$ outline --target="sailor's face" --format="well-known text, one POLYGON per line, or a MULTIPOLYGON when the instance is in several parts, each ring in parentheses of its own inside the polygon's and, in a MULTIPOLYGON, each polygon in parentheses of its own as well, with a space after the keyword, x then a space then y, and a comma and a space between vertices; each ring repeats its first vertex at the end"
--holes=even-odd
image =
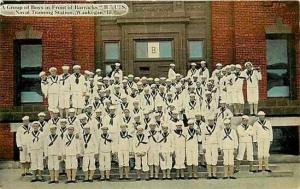
POLYGON ((50 129, 50 133, 52 134, 56 134, 56 127, 54 127, 50 129))
POLYGON ((242 124, 247 125, 248 123, 248 119, 242 119, 242 124))
POLYGON ((263 120, 265 120, 265 116, 264 115, 260 115, 258 116, 259 120, 265 121, 263 120))

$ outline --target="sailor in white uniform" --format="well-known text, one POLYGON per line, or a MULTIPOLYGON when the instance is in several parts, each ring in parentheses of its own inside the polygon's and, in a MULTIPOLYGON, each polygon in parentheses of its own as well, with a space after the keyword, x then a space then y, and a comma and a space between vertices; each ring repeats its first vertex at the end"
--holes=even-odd
POLYGON ((48 102, 48 109, 49 111, 53 111, 53 110, 58 108, 59 98, 59 78, 57 74, 57 69, 54 67, 49 68, 50 76, 49 75, 47 80, 48 84, 48 88, 47 92, 48 102))
POLYGON ((170 67, 168 73, 168 79, 173 80, 171 79, 175 79, 176 75, 175 68, 175 64, 171 63, 173 64, 170 64, 170 67))
POLYGON ((186 136, 184 132, 183 131, 183 123, 179 121, 179 122, 176 123, 176 128, 172 133, 172 138, 174 150, 175 162, 174 168, 176 169, 176 179, 184 179, 184 176, 185 164, 184 164, 186 156, 186 136))
POLYGON ((67 117, 68 113, 68 109, 70 108, 70 91, 71 87, 69 77, 70 77, 69 70, 69 66, 62 66, 63 73, 59 76, 59 104, 60 116, 61 118, 66 117, 67 117))
POLYGON ((224 122, 224 126, 225 128, 220 131, 219 142, 219 148, 221 149, 221 153, 223 156, 224 171, 224 175, 223 179, 228 179, 228 178, 232 179, 236 179, 237 178, 233 176, 234 170, 234 157, 237 153, 238 143, 238 138, 235 130, 233 129, 231 129, 231 123, 229 119, 225 119, 224 122))
POLYGON ((109 133, 109 127, 106 125, 105 125, 100 129, 102 130, 99 141, 99 155, 100 173, 101 177, 100 180, 102 181, 106 179, 106 180, 110 180, 111 162, 111 154, 113 150, 112 144, 113 140, 112 136, 109 133))
POLYGON ((114 78, 116 74, 117 75, 118 75, 121 82, 123 79, 123 72, 120 68, 121 63, 120 65, 120 63, 115 63, 115 69, 112 73, 111 78, 114 78))
POLYGON ((159 153, 160 159, 160 167, 162 171, 163 175, 162 179, 164 180, 167 179, 171 180, 171 174, 170 174, 172 166, 172 156, 174 151, 173 144, 172 136, 169 131, 169 128, 167 124, 163 124, 162 126, 162 130, 160 140, 159 138, 160 149, 159 153))
POLYGON ((265 167, 265 171, 270 172, 271 172, 270 168, 269 167, 269 150, 273 140, 273 132, 271 122, 265 119, 265 114, 263 111, 259 111, 261 112, 258 112, 258 120, 254 123, 253 128, 254 135, 253 136, 253 140, 255 144, 258 148, 258 155, 259 167, 257 171, 261 173, 263 166, 263 163, 265 167))
POLYGON ((149 143, 148 158, 148 163, 150 170, 150 179, 158 179, 159 169, 159 149, 160 151, 159 140, 160 135, 159 133, 156 129, 156 123, 153 121, 152 120, 149 124, 148 139, 149 143))

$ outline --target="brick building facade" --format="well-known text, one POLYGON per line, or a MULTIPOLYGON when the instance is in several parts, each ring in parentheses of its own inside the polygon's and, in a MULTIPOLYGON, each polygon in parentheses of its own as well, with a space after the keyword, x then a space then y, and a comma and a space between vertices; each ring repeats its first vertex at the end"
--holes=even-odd
MULTIPOLYGON (((120 48, 119 60, 122 64, 125 73, 144 74, 154 76, 158 69, 163 76, 170 62, 174 62, 180 73, 186 73, 188 62, 206 59, 211 69, 218 62, 225 64, 242 64, 248 60, 261 67, 263 79, 260 84, 260 107, 272 116, 300 116, 300 70, 299 17, 299 2, 171 2, 147 3, 127 2, 130 12, 125 16, 117 18, 40 18, 0 17, 0 130, 0 159, 13 159, 16 155, 14 151, 14 123, 18 123, 23 115, 28 114, 35 118, 37 112, 46 110, 46 102, 31 104, 23 104, 18 101, 18 78, 16 62, 16 45, 28 41, 40 41, 42 48, 42 69, 47 70, 52 66, 72 65, 77 62, 85 69, 93 70, 98 67, 104 69, 113 62, 105 61, 105 43, 118 41, 120 48), (271 36, 284 36, 284 39, 288 39, 289 79, 290 92, 288 97, 282 98, 268 98, 267 58, 266 41, 271 36), (172 38, 173 41, 171 45, 174 56, 170 59, 154 62, 154 66, 149 66, 148 61, 142 61, 134 58, 135 41, 148 39, 157 40, 163 38, 172 38), (199 60, 189 59, 189 41, 198 40, 203 40, 203 55, 199 60)), ((293 128, 299 136, 300 129, 300 123, 292 123, 293 128)), ((294 140, 299 144, 299 137, 294 140)))

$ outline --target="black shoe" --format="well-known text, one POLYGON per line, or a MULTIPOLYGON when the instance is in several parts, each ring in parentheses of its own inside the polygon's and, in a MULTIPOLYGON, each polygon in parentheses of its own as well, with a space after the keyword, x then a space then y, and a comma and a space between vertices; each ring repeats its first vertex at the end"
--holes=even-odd
POLYGON ((130 178, 128 177, 123 178, 126 180, 130 180, 130 178))
POLYGON ((142 179, 140 178, 136 178, 136 181, 140 181, 142 179))
POLYGON ((255 172, 259 172, 257 173, 262 172, 262 170, 258 170, 255 172))
POLYGON ((236 177, 230 176, 232 177, 228 177, 231 179, 236 179, 236 177))
POLYGON ((154 180, 159 180, 159 177, 154 177, 154 180))
POLYGON ((72 180, 71 183, 77 183, 77 181, 76 180, 72 180))
POLYGON ((54 181, 55 184, 59 184, 59 181, 54 181))
POLYGON ((162 180, 167 180, 167 178, 162 178, 162 180))
POLYGON ((181 178, 176 176, 176 178, 174 179, 178 180, 181 178))
POLYGON ((255 170, 249 170, 249 172, 255 173, 257 171, 255 170))
POLYGON ((153 180, 155 178, 153 177, 149 177, 149 180, 153 180))
POLYGON ((218 177, 214 176, 213 175, 212 179, 218 179, 218 177))
POLYGON ((70 180, 68 180, 64 183, 67 184, 72 183, 72 181, 70 180))
POLYGON ((123 178, 119 177, 119 180, 123 180, 125 178, 121 177, 123 178))
POLYGON ((207 178, 208 180, 213 179, 213 177, 208 176, 207 178))
POLYGON ((27 176, 32 176, 33 174, 29 172, 24 174, 27 176))
POLYGON ((265 171, 271 173, 272 171, 270 169, 266 169, 265 171))
POLYGON ((89 182, 88 178, 87 180, 83 180, 83 182, 89 182))
POLYGON ((46 181, 42 178, 36 179, 40 182, 42 182, 46 181))
POLYGON ((23 177, 27 174, 24 173, 20 175, 22 176, 23 177))
POLYGON ((106 178, 107 181, 110 181, 110 178, 106 178))
POLYGON ((34 179, 32 179, 31 182, 37 182, 39 180, 36 178, 34 179))
POLYGON ((185 179, 184 175, 183 178, 181 175, 180 179, 183 180, 185 179))
POLYGON ((240 170, 235 169, 234 172, 234 173, 238 173, 240 170))
POLYGON ((105 178, 100 178, 100 181, 105 181, 105 178))
POLYGON ((52 184, 56 182, 54 181, 49 181, 48 184, 52 184))
POLYGON ((171 176, 170 178, 167 178, 167 180, 172 180, 171 176))
POLYGON ((223 177, 223 179, 229 179, 229 177, 223 177))
POLYGON ((188 179, 189 180, 193 179, 194 178, 189 176, 188 179))
POLYGON ((89 183, 93 182, 93 179, 89 179, 88 182, 91 182, 89 183))

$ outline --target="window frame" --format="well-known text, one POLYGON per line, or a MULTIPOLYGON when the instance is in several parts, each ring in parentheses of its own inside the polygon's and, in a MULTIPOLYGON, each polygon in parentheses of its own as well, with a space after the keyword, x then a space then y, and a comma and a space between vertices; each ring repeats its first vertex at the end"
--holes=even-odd
POLYGON ((188 38, 187 41, 187 58, 189 62, 198 61, 206 60, 205 59, 206 55, 206 51, 205 49, 206 45, 205 38, 188 38), (191 58, 190 55, 190 47, 189 42, 191 41, 202 41, 203 45, 202 54, 203 56, 200 58, 191 58))
POLYGON ((121 44, 120 40, 107 40, 103 41, 103 63, 111 63, 120 62, 121 60, 121 44), (106 44, 108 44, 109 43, 116 43, 118 44, 119 52, 118 51, 119 55, 119 58, 117 59, 106 59, 106 44))
POLYGON ((288 34, 282 33, 284 34, 278 33, 274 33, 270 34, 266 34, 265 38, 265 42, 266 54, 265 53, 266 59, 266 74, 267 84, 266 88, 268 89, 268 79, 267 75, 268 71, 267 65, 268 67, 267 56, 267 40, 278 40, 283 39, 287 40, 287 57, 288 61, 287 70, 287 74, 289 78, 289 96, 283 97, 269 97, 268 94, 268 90, 267 93, 267 99, 296 99, 296 73, 295 51, 294 36, 293 34, 288 34))
MULTIPOLYGON (((14 40, 14 51, 13 49, 14 57, 14 78, 16 88, 15 86, 14 90, 14 104, 19 105, 36 105, 43 104, 44 100, 43 98, 42 102, 21 102, 21 91, 22 93, 21 86, 21 77, 23 73, 22 74, 21 65, 21 46, 24 45, 41 45, 42 47, 42 58, 43 56, 43 47, 42 40, 40 39, 16 39, 18 40, 14 40)), ((43 67, 43 61, 42 59, 41 66, 41 70, 39 71, 42 71, 43 67)))
POLYGON ((134 57, 134 61, 137 62, 152 62, 169 61, 174 61, 174 39, 172 38, 148 38, 144 39, 134 39, 134 51, 133 49, 134 57), (137 58, 137 54, 136 52, 137 46, 137 42, 164 42, 166 41, 171 43, 171 58, 137 58))

